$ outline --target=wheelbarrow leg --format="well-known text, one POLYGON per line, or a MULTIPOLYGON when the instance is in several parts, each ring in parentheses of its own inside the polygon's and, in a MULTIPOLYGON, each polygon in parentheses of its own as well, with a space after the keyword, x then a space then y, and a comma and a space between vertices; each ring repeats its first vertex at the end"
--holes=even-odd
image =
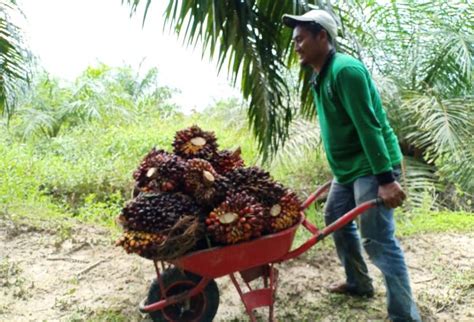
POLYGON ((270 267, 270 289, 272 290, 271 297, 272 295, 271 304, 269 307, 269 321, 274 321, 273 312, 274 314, 274 304, 275 296, 277 289, 278 274, 278 270, 277 270, 273 268, 273 264, 271 264, 270 267))
MULTIPOLYGON (((158 267, 158 263, 155 259, 154 261, 154 265, 157 276, 157 280, 159 284, 161 290, 165 290, 165 289, 161 275, 159 265, 158 267)), ((166 296, 165 292, 162 292, 161 296, 162 300, 164 298, 166 298, 166 296)), ((163 270, 164 272, 165 270, 164 264, 162 261, 161 263, 163 270)))
POLYGON ((243 292, 236 278, 234 273, 228 274, 233 283, 245 307, 247 313, 249 316, 251 322, 256 322, 256 319, 253 310, 261 307, 269 307, 269 321, 273 321, 274 301, 277 283, 278 271, 271 265, 262 265, 264 266, 257 267, 241 272, 240 273, 244 281, 247 285, 251 281, 261 277, 263 278, 264 286, 263 288, 254 290, 249 287, 249 292, 243 292))
POLYGON ((244 295, 240 286, 235 277, 234 273, 230 273, 229 276, 233 283, 244 305, 247 313, 249 317, 251 322, 256 322, 256 319, 253 313, 252 308, 248 306, 246 302, 245 303, 244 295))

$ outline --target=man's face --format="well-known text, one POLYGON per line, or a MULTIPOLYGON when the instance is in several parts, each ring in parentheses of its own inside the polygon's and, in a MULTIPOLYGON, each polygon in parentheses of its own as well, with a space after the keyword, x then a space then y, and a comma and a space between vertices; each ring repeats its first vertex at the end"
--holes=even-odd
POLYGON ((300 64, 305 65, 313 65, 313 63, 318 62, 322 54, 322 45, 321 32, 315 35, 305 28, 301 26, 296 26, 293 31, 293 36, 294 48, 300 59, 300 64))

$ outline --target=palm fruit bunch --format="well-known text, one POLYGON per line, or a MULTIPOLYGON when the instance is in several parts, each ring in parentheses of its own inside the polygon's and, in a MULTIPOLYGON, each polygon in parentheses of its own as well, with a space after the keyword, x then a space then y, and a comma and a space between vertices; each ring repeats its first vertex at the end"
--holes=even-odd
POLYGON ((215 242, 225 244, 233 244, 262 236, 264 225, 264 220, 263 207, 252 197, 243 192, 234 194, 228 195, 226 199, 216 208, 212 210, 206 220, 207 230, 209 235, 215 242))
POLYGON ((271 197, 265 201, 265 207, 266 229, 269 233, 272 233, 280 231, 290 227, 296 224, 300 220, 301 216, 301 203, 295 193, 285 189, 285 192, 274 203, 271 197))
POLYGON ((186 161, 186 171, 184 175, 184 182, 185 190, 194 197, 197 203, 204 206, 210 206, 212 207, 222 202, 225 198, 226 192, 229 187, 228 179, 225 177, 218 174, 209 162, 203 159, 196 158, 186 161))
POLYGON ((153 193, 160 192, 168 192, 178 190, 181 184, 183 175, 185 171, 185 163, 183 159, 175 155, 168 153, 163 150, 156 150, 154 147, 145 157, 138 168, 134 173, 133 176, 136 182, 136 186, 140 191, 153 193))
POLYGON ((126 231, 119 240, 116 241, 116 246, 122 246, 127 253, 136 253, 146 258, 154 258, 154 250, 156 246, 164 243, 166 239, 165 235, 155 233, 151 233, 139 231, 126 231))
POLYGON ((295 194, 290 191, 277 182, 273 180, 268 172, 256 167, 235 169, 227 175, 228 179, 232 183, 234 191, 242 191, 252 196, 264 207, 265 224, 265 231, 269 233, 277 232, 292 226, 298 222, 300 218, 300 202, 295 194))
POLYGON ((209 160, 213 157, 217 150, 217 140, 213 132, 204 131, 196 125, 190 127, 176 132, 173 144, 174 152, 177 155, 185 159, 199 158, 209 160))
POLYGON ((240 147, 233 151, 227 150, 217 151, 210 161, 215 170, 220 174, 224 175, 235 169, 244 167, 244 162, 241 156, 241 151, 240 147))
POLYGON ((196 204, 192 198, 181 193, 159 193, 161 194, 151 195, 143 194, 134 199, 124 207, 119 217, 119 221, 126 230, 141 231, 145 232, 160 233, 165 232, 174 226, 182 216, 191 216, 198 217, 202 216, 202 209, 196 204))
POLYGON ((273 180, 268 172, 254 166, 255 167, 239 168, 235 169, 229 172, 226 176, 232 184, 232 191, 243 191, 257 198, 258 200, 265 196, 268 198, 273 195, 283 192, 284 188, 278 183, 273 180))

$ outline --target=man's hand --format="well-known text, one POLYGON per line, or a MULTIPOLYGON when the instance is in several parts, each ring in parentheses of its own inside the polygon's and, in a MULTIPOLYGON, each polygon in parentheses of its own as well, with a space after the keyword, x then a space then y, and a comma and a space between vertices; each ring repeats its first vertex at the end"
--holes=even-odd
POLYGON ((388 208, 395 208, 401 206, 403 202, 406 198, 406 194, 405 193, 398 182, 394 181, 394 182, 387 184, 379 186, 378 195, 383 199, 384 205, 388 208))

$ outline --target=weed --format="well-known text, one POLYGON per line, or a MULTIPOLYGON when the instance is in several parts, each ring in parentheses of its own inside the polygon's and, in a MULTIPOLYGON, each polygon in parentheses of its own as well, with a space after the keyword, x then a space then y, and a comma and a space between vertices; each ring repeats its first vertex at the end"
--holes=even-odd
POLYGON ((0 263, 0 286, 3 288, 5 296, 10 291, 14 297, 20 299, 26 299, 28 294, 27 293, 26 279, 22 275, 23 271, 19 265, 16 262, 10 261, 9 257, 5 257, 0 263))
POLYGON ((121 312, 117 310, 109 309, 105 309, 94 313, 89 319, 89 321, 98 322, 121 322, 130 321, 129 317, 125 315, 121 312))
POLYGON ((450 212, 446 211, 440 212, 421 210, 419 210, 403 218, 398 218, 397 226, 398 234, 404 236, 409 236, 414 234, 432 232, 474 232, 474 214, 465 212, 450 212))

